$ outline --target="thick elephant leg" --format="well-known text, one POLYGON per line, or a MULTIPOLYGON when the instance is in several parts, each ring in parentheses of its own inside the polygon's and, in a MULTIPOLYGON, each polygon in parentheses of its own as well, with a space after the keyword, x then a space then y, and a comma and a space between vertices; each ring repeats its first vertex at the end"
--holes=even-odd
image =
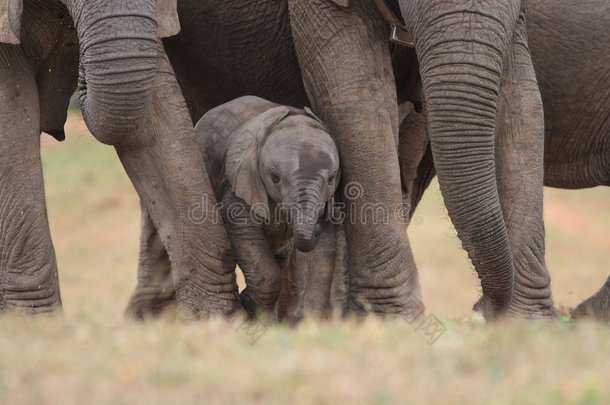
POLYGON ((16 310, 28 313, 50 312, 61 305, 56 261, 47 219, 40 153, 40 133, 38 93, 32 68, 26 61, 19 47, 0 45, 0 141, 0 310, 16 310))
POLYGON ((347 206, 346 233, 349 255, 348 280, 349 278, 348 309, 355 312, 372 311, 379 314, 399 314, 408 317, 423 310, 418 279, 404 224, 397 212, 402 210, 399 166, 397 157, 398 129, 397 101, 388 44, 388 28, 371 1, 352 0, 346 8, 327 0, 315 0, 309 1, 289 0, 289 9, 293 36, 306 90, 315 110, 329 127, 337 143, 342 164, 342 175, 347 206))
POLYGON ((153 223, 143 204, 141 210, 142 219, 140 241, 140 252, 138 268, 138 279, 136 288, 131 297, 126 310, 126 315, 140 320, 150 316, 158 315, 176 302, 176 293, 173 282, 170 261, 166 250, 153 223))
POLYGON ((512 48, 506 65, 499 97, 497 117, 497 139, 496 150, 498 187, 502 209, 507 226, 516 273, 513 300, 508 312, 529 317, 549 316, 553 314, 553 304, 550 287, 550 278, 545 263, 545 243, 543 215, 543 171, 544 131, 543 110, 539 91, 529 52, 523 14, 516 25, 512 48))
POLYGON ((115 144, 117 152, 168 252, 179 311, 189 318, 202 318, 214 313, 228 315, 240 308, 234 269, 228 263, 227 257, 231 254, 227 237, 221 220, 214 210, 215 199, 194 135, 194 130, 181 92, 164 51, 160 47, 160 55, 154 87, 153 106, 150 121, 144 122, 130 139, 122 140, 115 144))
POLYGON ((609 276, 605 283, 600 290, 591 297, 587 299, 577 306, 572 312, 572 316, 578 319, 587 318, 610 323, 610 278, 609 276))

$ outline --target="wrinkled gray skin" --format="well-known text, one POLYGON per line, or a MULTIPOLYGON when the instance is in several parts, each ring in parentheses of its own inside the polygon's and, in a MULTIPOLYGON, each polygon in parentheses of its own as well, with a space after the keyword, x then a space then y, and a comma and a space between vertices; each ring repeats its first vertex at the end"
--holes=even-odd
MULTIPOLYGON (((326 205, 334 195, 338 183, 339 159, 335 144, 322 123, 302 110, 279 105, 254 96, 245 96, 222 105, 206 113, 197 124, 195 128, 198 143, 217 198, 222 204, 220 210, 237 262, 245 276, 246 288, 241 294, 243 306, 252 317, 258 309, 272 311, 279 298, 282 272, 299 273, 301 266, 298 261, 315 260, 307 256, 318 257, 324 253, 314 251, 333 247, 316 246, 321 230, 326 205)), ((296 274, 297 290, 305 290, 304 278, 296 274)), ((333 265, 318 264, 321 269, 327 269, 331 278, 333 265)), ((295 301, 285 305, 308 306, 308 303, 300 303, 298 294, 295 301)), ((334 232, 334 227, 330 224, 329 231, 334 232)))
MULTIPOLYGON (((433 154, 448 212, 482 281, 485 317, 493 317, 509 311, 516 314, 547 313, 551 307, 548 283, 526 308, 513 305, 514 274, 533 265, 544 271, 543 255, 537 246, 525 251, 512 251, 528 233, 519 229, 523 224, 533 232, 542 232, 543 222, 529 218, 539 218, 542 197, 524 208, 523 221, 513 221, 511 213, 527 195, 542 195, 542 178, 534 178, 526 187, 506 182, 508 170, 528 178, 542 168, 542 108, 529 53, 519 1, 456 1, 400 2, 406 24, 414 36, 419 65, 409 58, 393 62, 387 40, 389 28, 371 2, 365 0, 261 1, 246 5, 236 0, 219 3, 183 1, 178 6, 183 28, 180 34, 164 42, 194 121, 211 108, 245 94, 254 94, 285 105, 305 105, 309 102, 334 135, 342 162, 343 184, 358 183, 364 192, 348 205, 356 220, 347 222, 345 230, 349 253, 347 310, 358 313, 369 310, 377 313, 406 315, 423 310, 419 284, 403 221, 393 211, 401 205, 401 167, 412 171, 405 176, 413 183, 412 198, 419 200, 419 183, 426 184, 434 170, 428 166, 433 154), (430 153, 418 150, 412 154, 424 156, 424 166, 397 159, 398 133, 397 94, 400 101, 426 99, 426 123, 431 137, 430 153), (388 221, 362 220, 362 214, 373 203, 389 209, 388 221), (507 163, 524 152, 533 156, 527 165, 495 165, 495 143, 503 145, 497 149, 507 163), (409 76, 420 70, 422 86, 411 86, 418 80, 409 76), (500 196, 515 194, 514 202, 500 196), (392 67, 401 68, 394 77, 392 67)), ((142 249, 142 262, 160 254, 142 249)))
POLYGON ((223 225, 211 223, 192 224, 187 217, 188 209, 204 195, 213 196, 209 180, 200 174, 206 172, 195 142, 193 128, 179 87, 158 38, 174 34, 179 30, 174 0, 66 0, 65 4, 52 0, 3 0, 0 5, 0 138, 0 253, 0 309, 20 309, 29 313, 48 312, 61 305, 55 257, 47 221, 39 149, 39 133, 44 130, 61 140, 69 97, 74 89, 79 72, 77 55, 80 48, 81 102, 86 123, 94 136, 101 141, 114 146, 148 213, 173 264, 173 282, 180 307, 188 317, 203 317, 211 313, 232 313, 240 308, 233 269, 223 267, 224 257, 231 253, 223 225))

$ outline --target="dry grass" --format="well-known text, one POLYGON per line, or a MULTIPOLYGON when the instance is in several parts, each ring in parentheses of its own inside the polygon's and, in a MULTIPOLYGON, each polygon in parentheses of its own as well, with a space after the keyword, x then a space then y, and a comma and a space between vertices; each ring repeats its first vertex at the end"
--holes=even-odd
MULTIPOLYGON (((95 142, 74 115, 67 126, 68 141, 63 145, 43 138, 43 152, 50 221, 57 253, 64 305, 63 317, 44 318, 0 317, 0 403, 156 403, 179 402, 282 404, 286 403, 457 404, 605 404, 610 402, 610 327, 594 323, 548 322, 509 322, 486 326, 469 311, 477 297, 475 277, 449 226, 437 190, 428 192, 410 232, 428 312, 440 319, 447 331, 431 346, 427 333, 415 324, 369 319, 362 323, 351 322, 323 324, 307 322, 296 329, 277 326, 249 331, 221 320, 188 325, 162 320, 140 325, 125 321, 121 315, 135 280, 139 215, 137 198, 112 149, 95 142), (253 345, 251 336, 263 334, 253 345)), ((594 292, 608 276, 610 243, 609 189, 575 191, 547 190, 545 212, 547 223, 547 260, 552 273, 556 303, 571 307, 594 292)))

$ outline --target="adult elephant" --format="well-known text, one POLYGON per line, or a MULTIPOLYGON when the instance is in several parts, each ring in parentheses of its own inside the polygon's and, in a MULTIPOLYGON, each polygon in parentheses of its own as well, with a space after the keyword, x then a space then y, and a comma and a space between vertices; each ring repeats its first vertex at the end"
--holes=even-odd
POLYGON ((192 224, 187 217, 188 207, 205 195, 213 196, 209 182, 201 173, 204 169, 182 95, 158 38, 175 34, 179 28, 174 0, 1 0, 0 8, 0 171, 0 310, 18 308, 28 312, 47 312, 61 305, 55 257, 47 222, 38 137, 43 130, 61 140, 69 98, 76 85, 80 54, 81 102, 86 123, 95 137, 105 143, 113 145, 141 198, 157 227, 174 265, 174 282, 179 301, 189 315, 200 317, 212 312, 229 313, 239 308, 234 273, 222 266, 220 258, 230 252, 224 228, 219 224, 192 224))
MULTIPOLYGON (((380 206, 390 211, 401 206, 400 177, 397 150, 398 128, 397 97, 388 42, 389 27, 371 0, 260 1, 245 5, 240 1, 180 1, 181 34, 164 42, 194 121, 215 105, 245 94, 255 94, 283 104, 301 105, 309 103, 335 135, 341 158, 344 184, 358 184, 361 192, 349 205, 352 214, 346 226, 349 255, 349 310, 408 315, 422 310, 419 285, 403 222, 392 213, 385 218, 362 218, 368 208, 380 206)), ((516 226, 525 222, 508 222, 517 212, 527 219, 541 213, 541 198, 531 205, 520 207, 521 197, 530 193, 542 196, 542 176, 529 176, 542 166, 542 116, 540 99, 529 53, 519 1, 404 1, 399 2, 406 29, 412 33, 419 61, 433 155, 447 209, 482 282, 486 317, 493 317, 509 311, 522 314, 527 310, 513 305, 513 279, 518 267, 536 266, 545 271, 539 250, 513 253, 512 247, 525 236, 516 226), (531 153, 533 157, 526 166, 504 165, 497 172, 495 160, 496 138, 507 163, 514 154, 531 153), (507 183, 504 171, 514 171, 528 178, 527 184, 507 183), (516 193, 514 203, 502 203, 499 193, 516 193), (509 124, 497 128, 496 121, 509 124)), ((145 218, 139 284, 129 310, 138 314, 149 304, 161 305, 172 293, 153 303, 151 299, 166 288, 152 282, 159 268, 168 268, 169 262, 155 236, 155 226, 145 218)), ((540 314, 551 310, 550 293, 547 286, 529 285, 524 286, 543 290, 535 306, 540 314)), ((413 57, 397 75, 418 70, 413 57)), ((542 224, 532 220, 524 226, 542 233, 542 224)))

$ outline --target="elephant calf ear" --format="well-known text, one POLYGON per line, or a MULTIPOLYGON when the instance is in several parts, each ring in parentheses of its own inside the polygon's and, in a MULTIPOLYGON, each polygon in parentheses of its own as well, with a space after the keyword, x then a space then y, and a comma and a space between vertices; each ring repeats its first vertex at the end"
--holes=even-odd
POLYGON ((285 106, 279 106, 270 109, 254 117, 241 126, 232 136, 231 143, 226 157, 225 170, 226 177, 234 194, 246 202, 254 212, 265 218, 269 218, 267 193, 259 171, 259 150, 273 127, 275 125, 294 110, 285 106))
POLYGON ((305 106, 304 108, 305 114, 313 118, 320 123, 324 124, 323 123, 323 122, 309 107, 305 106))
POLYGON ((158 36, 160 38, 170 37, 178 34, 181 28, 180 25, 177 10, 177 0, 157 0, 157 14, 158 36))
POLYGON ((14 44, 16 45, 20 43, 21 19, 23 7, 23 0, 0 0, 0 43, 14 44))

